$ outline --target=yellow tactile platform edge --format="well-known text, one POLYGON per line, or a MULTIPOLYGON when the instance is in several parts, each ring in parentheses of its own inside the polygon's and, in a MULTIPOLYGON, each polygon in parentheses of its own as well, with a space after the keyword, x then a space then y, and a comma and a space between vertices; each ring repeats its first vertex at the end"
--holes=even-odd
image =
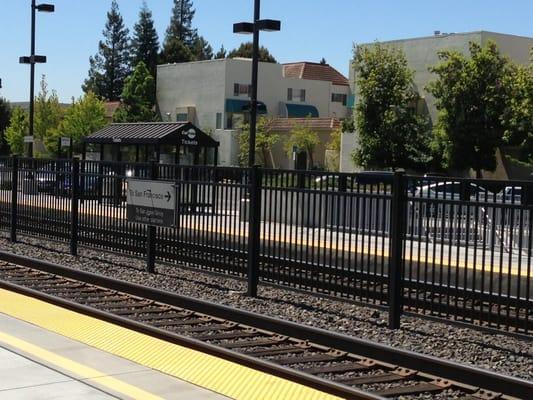
POLYGON ((25 321, 115 355, 159 371, 234 399, 243 400, 283 400, 287 399, 310 400, 333 400, 339 398, 296 383, 254 370, 244 366, 180 346, 176 345, 103 321, 58 307, 36 299, 0 289, 0 312, 25 321))

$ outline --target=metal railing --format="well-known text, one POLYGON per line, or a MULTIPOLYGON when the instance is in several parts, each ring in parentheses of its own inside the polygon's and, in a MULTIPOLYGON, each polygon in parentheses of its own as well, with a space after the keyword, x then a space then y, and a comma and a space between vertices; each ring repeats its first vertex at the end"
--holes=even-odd
POLYGON ((0 222, 15 242, 17 232, 69 241, 72 254, 76 254, 78 244, 120 252, 149 259, 177 263, 248 279, 248 294, 256 295, 259 281, 390 307, 389 326, 396 328, 402 311, 411 311, 529 334, 533 328, 532 214, 533 182, 475 180, 459 178, 424 178, 395 173, 365 173, 351 174, 263 169, 198 167, 140 163, 12 158, 0 158, 0 222), (128 178, 151 178, 174 182, 178 189, 176 228, 152 228, 126 221, 126 183, 128 178))

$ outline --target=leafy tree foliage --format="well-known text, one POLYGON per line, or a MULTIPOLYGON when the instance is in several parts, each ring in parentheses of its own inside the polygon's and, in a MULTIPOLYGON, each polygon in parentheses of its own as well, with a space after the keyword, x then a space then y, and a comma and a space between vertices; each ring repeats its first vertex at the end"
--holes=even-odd
POLYGON ((502 117, 503 125, 505 129, 503 138, 505 143, 514 146, 518 146, 520 149, 519 161, 533 166, 533 63, 528 66, 516 65, 511 66, 511 72, 504 77, 504 84, 509 90, 510 94, 506 108, 502 117))
POLYGON ((355 48, 354 66, 356 73, 356 85, 358 92, 358 100, 355 111, 355 126, 359 141, 359 147, 353 154, 355 163, 366 168, 379 169, 416 168, 428 161, 429 128, 427 120, 417 114, 416 109, 419 98, 413 86, 413 73, 408 67, 406 58, 401 50, 376 43, 371 46, 359 46, 355 48))
POLYGON ((122 91, 125 79, 129 73, 129 46, 128 39, 129 31, 124 25, 123 19, 120 13, 116 0, 113 0, 110 11, 107 14, 107 21, 103 32, 104 40, 99 42, 99 49, 98 54, 90 58, 90 64, 89 75, 82 88, 86 92, 90 91, 102 98, 109 101, 117 101, 122 91))
POLYGON ((155 120, 155 80, 147 68, 145 64, 141 61, 136 67, 132 75, 126 79, 123 92, 121 97, 122 103, 116 111, 113 118, 115 122, 149 122, 155 120))
POLYGON ((24 136, 28 133, 29 125, 29 120, 28 115, 21 107, 15 107, 12 112, 10 121, 8 126, 5 132, 5 137, 8 144, 10 148, 12 154, 16 154, 21 155, 24 151, 24 136))
POLYGON ((214 58, 217 59, 225 59, 227 55, 227 52, 223 45, 221 47, 215 55, 214 58))
POLYGON ((201 36, 197 36, 194 41, 193 46, 195 60, 200 61, 213 59, 213 50, 210 44, 201 36))
POLYGON ((135 24, 131 47, 131 69, 135 68, 141 61, 147 66, 152 76, 156 76, 159 49, 159 41, 157 32, 155 28, 152 13, 148 8, 146 2, 144 2, 139 14, 139 21, 135 24))
POLYGON ((94 93, 88 92, 82 97, 74 101, 71 107, 67 109, 65 116, 58 128, 54 131, 49 145, 55 153, 56 149, 53 145, 57 146, 57 140, 61 137, 72 137, 74 149, 78 153, 81 149, 81 142, 83 138, 103 128, 107 123, 106 119, 104 102, 97 97, 94 93))
POLYGON ((160 55, 160 62, 164 64, 189 62, 194 60, 194 55, 192 51, 181 41, 177 38, 172 38, 165 42, 164 48, 160 55))
POLYGON ((169 26, 166 32, 166 36, 161 54, 161 61, 164 63, 175 63, 191 61, 195 59, 195 41, 198 36, 196 29, 192 29, 192 23, 195 13, 193 7, 192 0, 174 0, 174 4, 171 18, 169 26))
POLYGON ((49 93, 47 84, 43 75, 41 82, 41 90, 36 98, 35 105, 34 135, 36 139, 44 142, 46 148, 49 152, 53 152, 57 144, 51 145, 51 139, 54 135, 54 131, 59 125, 63 116, 63 110, 59 102, 59 99, 55 91, 49 93))
MULTIPOLYGON (((253 46, 252 42, 246 42, 248 43, 243 43, 237 48, 231 51, 227 56, 229 58, 243 57, 244 58, 252 58, 253 52, 253 46)), ((264 62, 276 63, 276 60, 265 47, 261 46, 259 52, 259 60, 264 62)))
MULTIPOLYGON (((265 166, 268 164, 267 160, 270 160, 272 168, 276 168, 276 166, 272 151, 273 146, 279 141, 280 137, 273 130, 274 118, 270 117, 262 116, 257 120, 256 139, 256 152, 260 157, 260 161, 261 165, 265 166)), ((247 124, 243 126, 239 139, 239 164, 242 166, 248 166, 249 142, 250 126, 247 124)))
POLYGON ((11 107, 9 102, 5 98, 0 98, 0 154, 3 155, 9 154, 9 147, 5 138, 5 131, 9 123, 11 116, 11 107))
POLYGON ((172 38, 176 38, 183 42, 187 47, 192 48, 193 46, 194 40, 197 36, 197 30, 192 28, 192 23, 195 13, 193 6, 192 0, 174 0, 174 4, 172 12, 171 20, 166 32, 166 40, 172 38))
POLYGON ((509 61, 500 54, 495 43, 490 42, 484 47, 472 42, 469 47, 470 57, 455 51, 448 50, 439 52, 440 63, 429 70, 437 75, 437 80, 428 85, 428 90, 436 97, 436 106, 439 111, 439 118, 435 138, 437 142, 436 147, 443 152, 445 167, 463 170, 473 168, 479 178, 482 170, 495 170, 496 166, 495 150, 501 144, 505 129, 501 117, 504 113, 510 90, 505 83, 505 76, 510 73, 509 61))
POLYGON ((293 149, 296 148, 297 152, 306 152, 309 162, 309 167, 311 168, 315 165, 313 155, 315 147, 320 143, 320 139, 317 133, 312 130, 306 123, 295 123, 290 133, 289 138, 285 144, 285 149, 289 157, 292 157, 293 149))

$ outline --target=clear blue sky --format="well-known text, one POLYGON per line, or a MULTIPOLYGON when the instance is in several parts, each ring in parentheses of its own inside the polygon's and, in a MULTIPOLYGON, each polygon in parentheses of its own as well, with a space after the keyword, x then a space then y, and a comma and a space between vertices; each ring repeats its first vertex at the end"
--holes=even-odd
MULTIPOLYGON (((262 44, 268 47, 279 62, 305 61, 319 61, 322 57, 343 73, 347 74, 353 43, 362 43, 377 40, 387 40, 430 35, 435 30, 446 32, 462 32, 486 30, 533 37, 533 0, 267 0, 262 0, 262 17, 282 20, 282 32, 262 34, 262 44)), ((37 66, 37 79, 45 73, 50 88, 57 91, 62 101, 68 102, 72 96, 81 96, 81 85, 87 74, 89 57, 96 52, 111 0, 42 0, 56 4, 56 14, 37 14, 37 54, 48 55, 48 64, 37 66)), ((29 66, 18 65, 18 57, 29 53, 30 23, 30 0, 2 0, 0 14, 0 75, 4 88, 0 90, 0 95, 12 101, 27 101, 29 88, 29 66)), ((228 49, 236 47, 245 37, 232 34, 232 22, 251 20, 254 0, 195 0, 196 15, 193 23, 216 50, 223 44, 228 49)), ((161 41, 170 18, 172 0, 147 0, 148 6, 152 9, 161 41)), ((119 0, 120 10, 130 31, 137 18, 142 0, 119 0)))

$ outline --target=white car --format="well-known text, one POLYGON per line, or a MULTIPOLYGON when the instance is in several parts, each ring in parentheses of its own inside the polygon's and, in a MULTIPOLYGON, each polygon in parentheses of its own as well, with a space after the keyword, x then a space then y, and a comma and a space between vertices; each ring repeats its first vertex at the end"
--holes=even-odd
MULTIPOLYGON (((417 187, 414 193, 414 198, 440 199, 445 200, 461 200, 461 194, 462 186, 460 181, 448 181, 446 182, 439 182, 417 187)), ((494 195, 487 190, 471 182, 469 184, 469 199, 475 201, 489 201, 494 195)))
POLYGON ((502 201, 506 203, 517 204, 521 204, 522 194, 522 187, 516 186, 507 186, 509 187, 505 187, 501 193, 501 197, 502 201))

